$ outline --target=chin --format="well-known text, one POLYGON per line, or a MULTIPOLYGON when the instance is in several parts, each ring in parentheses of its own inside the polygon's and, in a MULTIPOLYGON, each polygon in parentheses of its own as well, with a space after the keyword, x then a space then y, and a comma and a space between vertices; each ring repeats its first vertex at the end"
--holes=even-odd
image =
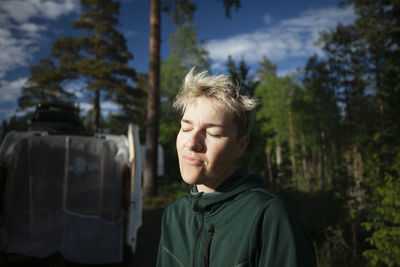
POLYGON ((197 176, 189 175, 187 175, 183 174, 182 177, 183 181, 188 184, 193 185, 193 184, 197 184, 199 179, 198 178, 197 176))
POLYGON ((201 179, 200 173, 197 172, 197 171, 181 169, 181 176, 183 180, 185 183, 193 185, 194 184, 198 184, 201 179))

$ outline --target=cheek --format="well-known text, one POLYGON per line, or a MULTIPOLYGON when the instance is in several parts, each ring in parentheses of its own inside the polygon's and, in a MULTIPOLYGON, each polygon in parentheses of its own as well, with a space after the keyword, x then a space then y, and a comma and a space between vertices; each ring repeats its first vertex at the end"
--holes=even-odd
POLYGON ((179 132, 176 139, 176 147, 179 154, 180 150, 182 147, 183 142, 181 132, 179 132))
POLYGON ((235 155, 234 144, 229 142, 224 143, 210 144, 209 145, 209 157, 211 157, 216 164, 223 163, 231 160, 235 155))

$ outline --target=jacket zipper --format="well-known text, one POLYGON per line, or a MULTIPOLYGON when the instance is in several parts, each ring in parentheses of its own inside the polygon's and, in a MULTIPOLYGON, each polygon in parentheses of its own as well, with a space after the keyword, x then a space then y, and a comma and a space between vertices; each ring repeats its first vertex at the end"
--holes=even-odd
POLYGON ((201 197, 202 197, 203 193, 204 192, 200 192, 198 196, 196 197, 194 206, 194 210, 197 212, 201 212, 201 225, 199 230, 196 236, 194 245, 193 258, 193 267, 196 267, 197 260, 197 256, 198 244, 200 239, 201 233, 204 227, 204 212, 200 210, 198 205, 201 197))
POLYGON ((201 214, 202 217, 201 226, 197 234, 194 245, 193 262, 193 267, 196 267, 197 259, 197 253, 199 241, 201 234, 202 231, 204 227, 204 213, 201 214))
POLYGON ((211 224, 209 229, 208 230, 208 236, 206 244, 204 248, 203 255, 204 265, 205 267, 209 267, 210 263, 210 251, 212 239, 215 232, 215 226, 212 224, 211 224))

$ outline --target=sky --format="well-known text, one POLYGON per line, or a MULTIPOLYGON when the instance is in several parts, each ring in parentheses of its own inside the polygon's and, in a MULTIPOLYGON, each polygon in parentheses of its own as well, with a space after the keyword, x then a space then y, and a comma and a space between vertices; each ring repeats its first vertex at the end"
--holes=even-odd
MULTIPOLYGON (((194 17, 198 40, 204 41, 212 62, 211 69, 213 73, 226 73, 226 62, 229 54, 237 61, 244 59, 253 72, 264 55, 278 66, 277 73, 281 76, 286 75, 304 66, 308 58, 315 54, 323 57, 323 52, 315 43, 319 36, 320 31, 332 29, 339 23, 346 25, 352 23, 355 17, 352 7, 339 8, 340 0, 282 0, 278 1, 266 0, 241 0, 242 4, 240 9, 231 11, 231 19, 224 16, 225 10, 221 0, 193 0, 197 7, 194 17)), ((22 115, 17 109, 17 99, 29 76, 29 66, 37 64, 41 59, 50 55, 51 46, 54 41, 67 35, 75 35, 77 31, 71 30, 71 24, 78 19, 81 11, 79 0, 0 0, 0 121, 7 120, 15 114, 22 115)), ((138 72, 148 72, 149 64, 149 12, 150 6, 147 0, 121 0, 121 4, 118 30, 125 36, 129 50, 135 58, 128 64, 138 72)), ((169 53, 168 40, 174 29, 167 14, 163 13, 161 32, 161 58, 166 59, 169 53)), ((80 90, 83 84, 75 83, 66 89, 75 93, 80 100, 82 109, 86 110, 90 108, 80 90)), ((112 103, 103 101, 102 106, 105 113, 116 111, 116 106, 112 103)))

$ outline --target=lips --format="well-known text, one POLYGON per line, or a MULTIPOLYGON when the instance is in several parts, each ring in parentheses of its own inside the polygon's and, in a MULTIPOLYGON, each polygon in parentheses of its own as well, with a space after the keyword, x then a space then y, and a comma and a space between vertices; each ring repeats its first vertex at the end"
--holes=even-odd
POLYGON ((203 161, 200 159, 192 157, 187 156, 183 156, 184 161, 188 164, 191 165, 197 166, 202 165, 203 161))

